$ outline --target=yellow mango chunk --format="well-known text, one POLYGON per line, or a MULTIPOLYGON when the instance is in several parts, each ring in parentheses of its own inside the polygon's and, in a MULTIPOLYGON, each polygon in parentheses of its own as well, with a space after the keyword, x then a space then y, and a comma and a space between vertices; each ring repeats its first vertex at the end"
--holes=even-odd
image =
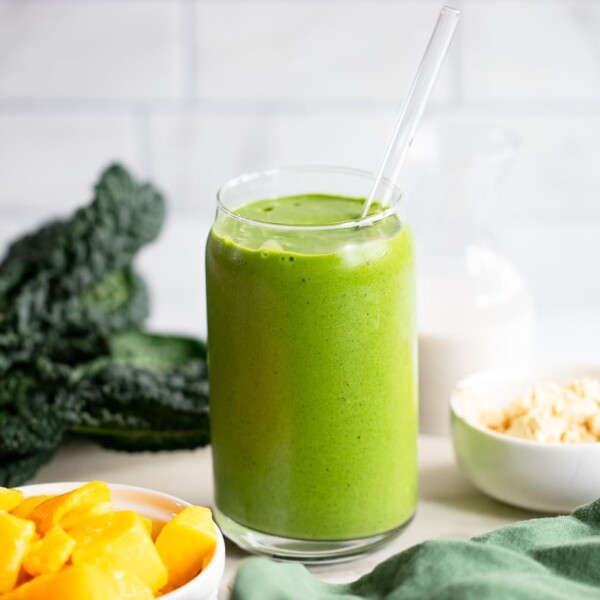
POLYGON ((93 481, 71 491, 48 499, 37 506, 30 513, 29 518, 35 522, 38 532, 43 534, 52 527, 59 524, 70 512, 85 505, 91 504, 111 502, 111 496, 109 487, 106 483, 98 481, 93 481))
POLYGON ((177 589, 169 584, 168 584, 165 586, 158 592, 157 597, 161 597, 177 589))
POLYGON ((156 548, 169 573, 168 586, 176 588, 186 583, 198 574, 211 559, 216 547, 216 530, 210 509, 197 506, 191 506, 184 509, 163 527, 156 541, 156 548))
POLYGON ((23 567, 26 572, 33 576, 43 575, 56 572, 62 568, 69 558, 76 544, 75 540, 59 527, 55 526, 48 530, 44 536, 39 540, 32 542, 23 559, 23 567))
POLYGON ((63 529, 67 531, 91 517, 107 513, 112 509, 112 502, 99 502, 101 503, 88 504, 75 508, 67 513, 60 521, 59 525, 63 529))
POLYGON ((155 520, 150 518, 144 515, 139 515, 146 528, 150 534, 153 541, 155 541, 165 524, 165 521, 155 520))
POLYGON ((164 521, 158 520, 152 520, 152 527, 151 536, 154 542, 158 537, 158 536, 162 530, 166 523, 164 521))
POLYGON ((19 490, 0 487, 0 510, 4 510, 9 512, 19 505, 23 499, 23 493, 19 490))
POLYGON ((137 577, 122 573, 118 574, 114 574, 113 578, 115 582, 115 595, 111 596, 111 600, 116 597, 119 600, 149 600, 154 599, 154 595, 149 586, 137 577))
POLYGON ((15 586, 19 577, 22 560, 29 547, 31 541, 35 535, 35 527, 32 522, 16 517, 4 511, 0 511, 0 594, 11 591, 15 586))
POLYGON ((116 511, 93 517, 73 528, 69 532, 77 544, 71 558, 74 565, 85 564, 92 564, 108 572, 125 571, 129 576, 140 578, 154 593, 167 583, 167 571, 145 525, 139 515, 133 511, 116 511))
POLYGON ((152 536, 153 523, 151 519, 149 517, 142 515, 138 515, 147 531, 152 536))
POLYGON ((151 600, 153 595, 150 589, 139 580, 131 579, 124 576, 120 578, 105 572, 93 565, 84 564, 70 566, 56 573, 38 577, 24 584, 9 594, 2 596, 2 600, 151 600))
POLYGON ((24 519, 29 518, 30 512, 40 504, 46 500, 53 497, 53 495, 36 495, 23 499, 14 509, 10 511, 13 515, 24 519))

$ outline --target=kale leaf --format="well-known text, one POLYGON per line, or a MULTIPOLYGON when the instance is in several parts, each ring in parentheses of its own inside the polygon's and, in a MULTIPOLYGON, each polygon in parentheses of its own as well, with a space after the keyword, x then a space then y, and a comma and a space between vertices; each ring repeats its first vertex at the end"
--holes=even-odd
POLYGON ((94 286, 110 274, 130 265, 139 248, 156 238, 163 224, 165 213, 164 198, 151 184, 137 184, 123 166, 113 164, 103 172, 96 186, 93 201, 88 205, 77 210, 71 219, 51 223, 13 243, 9 248, 5 258, 0 265, 0 295, 13 297, 26 286, 35 285, 40 277, 49 284, 53 294, 60 299, 80 294, 94 286))
POLYGON ((50 362, 46 359, 38 359, 32 362, 14 365, 0 379, 0 461, 18 458, 26 458, 39 453, 52 453, 57 447, 71 423, 76 422, 82 405, 81 400, 72 393, 72 371, 67 367, 50 362))
POLYGON ((35 476, 38 470, 52 459, 57 448, 49 451, 43 451, 25 455, 3 456, 0 460, 0 485, 4 487, 15 487, 23 484, 35 476))
POLYGON ((66 436, 93 440, 105 447, 130 451, 154 451, 196 447, 209 443, 207 362, 204 343, 189 338, 150 334, 140 330, 149 312, 149 293, 144 282, 131 265, 138 250, 157 236, 164 220, 164 199, 151 185, 136 183, 123 167, 114 164, 102 173, 91 204, 77 210, 71 219, 54 221, 12 243, 0 265, 0 486, 19 485, 33 476, 39 467, 49 460, 66 436))
POLYGON ((89 205, 79 209, 70 220, 53 222, 13 243, 0 265, 0 374, 14 363, 40 354, 71 365, 107 353, 109 334, 122 329, 141 326, 149 311, 149 296, 143 280, 133 271, 131 264, 136 252, 145 244, 156 238, 164 220, 164 199, 151 185, 136 183, 123 167, 114 165, 105 170, 95 188, 94 199, 89 205))
POLYGON ((103 359, 84 367, 75 392, 83 405, 79 423, 71 428, 72 432, 93 439, 105 447, 130 451, 153 451, 169 449, 187 449, 205 445, 209 442, 207 369, 205 345, 193 339, 132 331, 119 334, 112 339, 113 354, 109 360, 103 359))
POLYGON ((0 485, 19 485, 35 474, 37 468, 49 460, 65 437, 83 438, 97 443, 106 448, 128 451, 157 451, 195 448, 209 443, 208 394, 206 350, 202 342, 189 338, 152 334, 133 330, 116 334, 110 341, 110 355, 73 368, 43 359, 11 366, 0 380, 0 485))

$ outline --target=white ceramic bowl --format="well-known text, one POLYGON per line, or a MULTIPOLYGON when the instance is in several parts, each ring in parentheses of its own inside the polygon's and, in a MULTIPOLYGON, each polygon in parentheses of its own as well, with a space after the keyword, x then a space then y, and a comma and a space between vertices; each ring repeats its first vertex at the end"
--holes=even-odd
MULTIPOLYGON (((600 443, 566 444, 546 444, 500 434, 466 420, 459 401, 459 397, 455 391, 451 399, 451 427, 454 449, 459 465, 469 480, 483 492, 505 503, 537 511, 556 513, 569 513, 578 506, 600 498, 600 443)), ((545 381, 564 382, 585 377, 600 378, 600 367, 575 367, 534 368, 526 373, 510 371, 481 371, 461 381, 456 385, 473 392, 482 406, 497 408, 510 403, 519 394, 532 385, 545 381)))
MULTIPOLYGON (((190 503, 172 496, 148 489, 133 486, 118 484, 109 484, 115 509, 126 510, 133 510, 152 519, 166 522, 170 520, 190 503)), ((224 571, 225 559, 225 543, 219 528, 215 525, 217 529, 217 545, 215 553, 212 559, 205 569, 197 576, 186 584, 171 592, 161 596, 161 600, 216 600, 219 586, 224 571)), ((61 482, 30 485, 20 487, 26 497, 35 495, 50 494, 61 494, 81 486, 84 482, 61 482)))

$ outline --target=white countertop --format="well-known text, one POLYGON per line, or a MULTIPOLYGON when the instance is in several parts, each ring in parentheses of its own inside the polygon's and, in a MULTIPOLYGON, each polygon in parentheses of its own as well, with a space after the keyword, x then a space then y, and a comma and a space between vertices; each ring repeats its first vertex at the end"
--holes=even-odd
MULTIPOLYGON (((431 538, 454 538, 465 539, 518 520, 533 517, 538 515, 501 504, 481 494, 465 480, 455 463, 450 439, 422 436, 419 441, 419 455, 420 495, 416 517, 402 534, 386 547, 365 557, 346 563, 309 568, 320 578, 332 582, 351 581, 370 571, 374 566, 390 556, 410 546, 431 538)), ((94 446, 77 444, 63 447, 50 464, 42 468, 32 483, 56 481, 74 481, 98 479, 116 483, 123 483, 151 488, 180 497, 192 503, 211 506, 213 501, 210 449, 159 453, 127 454, 103 450, 94 446)), ((238 567, 247 554, 228 542, 225 574, 220 589, 219 600, 227 600, 238 567)))

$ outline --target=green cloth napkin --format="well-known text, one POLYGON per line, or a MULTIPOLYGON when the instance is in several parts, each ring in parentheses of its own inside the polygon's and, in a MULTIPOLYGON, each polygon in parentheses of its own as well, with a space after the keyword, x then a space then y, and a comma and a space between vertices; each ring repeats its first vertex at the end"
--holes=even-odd
POLYGON ((251 558, 243 563, 238 573, 232 594, 232 600, 425 600, 429 599, 444 600, 575 600, 600 599, 600 499, 576 510, 572 515, 528 520, 511 525, 468 541, 440 540, 426 542, 412 547, 390 558, 376 567, 372 572, 349 584, 328 584, 315 579, 302 565, 278 563, 264 558, 251 558))

